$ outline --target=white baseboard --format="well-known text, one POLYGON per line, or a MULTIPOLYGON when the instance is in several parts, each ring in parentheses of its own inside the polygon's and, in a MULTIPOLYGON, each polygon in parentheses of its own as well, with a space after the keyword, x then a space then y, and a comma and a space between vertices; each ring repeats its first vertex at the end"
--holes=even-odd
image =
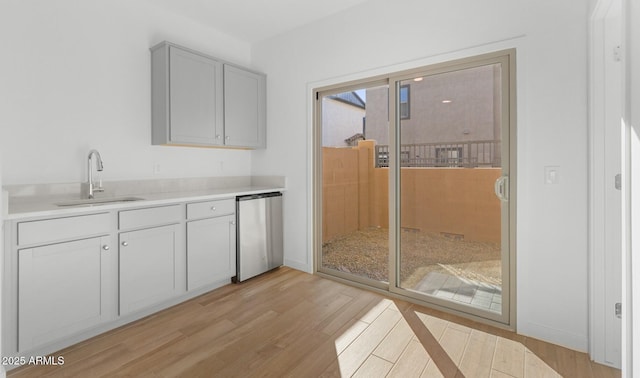
POLYGON ((284 266, 290 267, 294 269, 302 271, 308 273, 313 274, 313 267, 306 263, 303 263, 291 260, 285 260, 284 262, 284 266))
POLYGON ((588 353, 588 336, 585 334, 583 335, 571 333, 564 330, 558 329, 535 323, 518 321, 517 333, 551 343, 584 353, 588 353))

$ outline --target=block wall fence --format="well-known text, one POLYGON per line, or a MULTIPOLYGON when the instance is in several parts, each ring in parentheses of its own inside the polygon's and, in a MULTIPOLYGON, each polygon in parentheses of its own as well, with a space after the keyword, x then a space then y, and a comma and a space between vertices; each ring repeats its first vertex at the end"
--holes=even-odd
MULTIPOLYGON (((467 240, 499 243, 501 230, 500 213, 500 202, 494 193, 494 183, 501 175, 501 169, 497 168, 401 168, 401 219, 403 228, 460 236, 467 240)), ((355 231, 373 227, 388 228, 389 168, 375 168, 375 140, 359 141, 358 147, 344 148, 323 147, 323 242, 355 231)))

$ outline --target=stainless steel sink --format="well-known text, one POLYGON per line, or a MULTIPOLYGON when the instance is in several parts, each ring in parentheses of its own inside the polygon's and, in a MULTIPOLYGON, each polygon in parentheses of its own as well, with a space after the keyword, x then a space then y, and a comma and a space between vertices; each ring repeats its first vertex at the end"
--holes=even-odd
POLYGON ((100 205, 105 205, 115 203, 130 202, 144 200, 144 198, 136 197, 112 197, 110 198, 101 198, 87 199, 73 200, 62 202, 54 203, 60 207, 89 206, 100 205))

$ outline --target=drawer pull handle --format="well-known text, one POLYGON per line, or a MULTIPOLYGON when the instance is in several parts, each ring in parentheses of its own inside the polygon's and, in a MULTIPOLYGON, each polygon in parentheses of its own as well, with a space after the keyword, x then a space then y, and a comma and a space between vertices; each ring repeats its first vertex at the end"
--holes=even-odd
POLYGON ((103 245, 103 250, 108 251, 110 248, 108 245, 103 245))
POLYGON ((123 247, 124 245, 125 247, 128 246, 128 242, 124 241, 121 243, 123 247))
POLYGON ((215 211, 216 209, 215 205, 214 207, 213 205, 211 208, 211 211, 215 211))

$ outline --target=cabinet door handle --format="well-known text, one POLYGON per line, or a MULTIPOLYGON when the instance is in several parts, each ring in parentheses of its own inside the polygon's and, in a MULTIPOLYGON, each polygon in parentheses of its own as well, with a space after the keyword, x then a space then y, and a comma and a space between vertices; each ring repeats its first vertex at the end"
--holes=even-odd
POLYGON ((121 245, 126 247, 127 245, 128 247, 128 242, 124 241, 121 243, 121 245))
POLYGON ((231 226, 232 225, 235 225, 237 223, 234 221, 230 221, 231 226))
POLYGON ((219 134, 215 136, 215 139, 221 139, 221 137, 219 134))
POLYGON ((106 251, 107 251, 111 248, 107 245, 103 245, 102 249, 106 251))
POLYGON ((230 136, 226 136, 225 139, 228 140, 230 139, 230 136))

